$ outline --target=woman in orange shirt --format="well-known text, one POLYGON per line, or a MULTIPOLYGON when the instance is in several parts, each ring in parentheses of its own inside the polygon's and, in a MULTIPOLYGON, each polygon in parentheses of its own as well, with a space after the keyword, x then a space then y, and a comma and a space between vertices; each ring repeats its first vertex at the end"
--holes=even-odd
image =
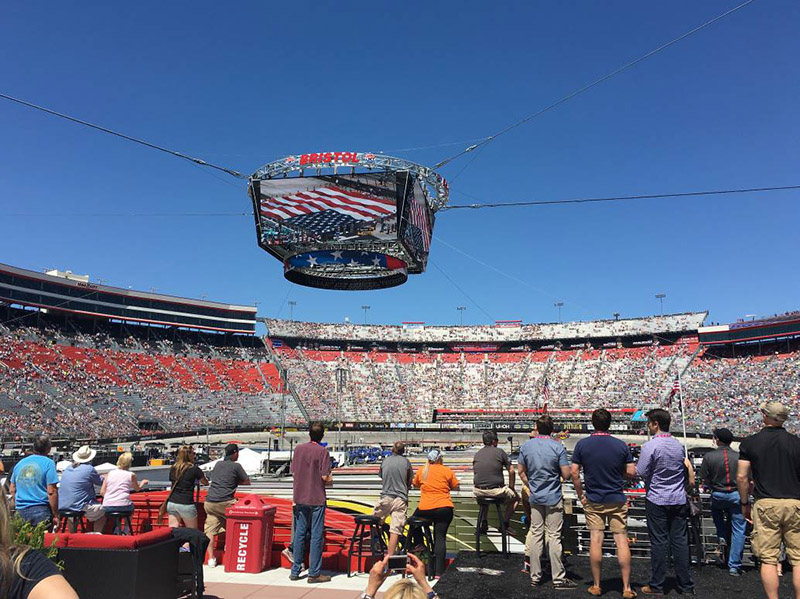
POLYGON ((454 507, 450 494, 450 490, 457 490, 460 483, 452 470, 442 464, 442 455, 440 449, 433 449, 427 454, 428 462, 418 470, 413 481, 414 487, 422 490, 419 504, 413 515, 431 520, 434 526, 434 549, 436 573, 439 577, 445 569, 446 545, 447 531, 453 519, 454 507))

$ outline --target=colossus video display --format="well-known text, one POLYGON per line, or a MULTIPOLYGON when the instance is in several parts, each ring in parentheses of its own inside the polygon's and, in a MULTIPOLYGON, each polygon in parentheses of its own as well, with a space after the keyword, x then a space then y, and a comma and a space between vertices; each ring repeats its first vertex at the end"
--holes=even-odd
POLYGON ((422 187, 415 177, 406 172, 381 172, 325 175, 258 180, 258 207, 262 245, 270 246, 283 246, 326 243, 337 244, 368 244, 384 241, 400 241, 412 257, 424 267, 430 246, 433 217, 428 207, 422 187))

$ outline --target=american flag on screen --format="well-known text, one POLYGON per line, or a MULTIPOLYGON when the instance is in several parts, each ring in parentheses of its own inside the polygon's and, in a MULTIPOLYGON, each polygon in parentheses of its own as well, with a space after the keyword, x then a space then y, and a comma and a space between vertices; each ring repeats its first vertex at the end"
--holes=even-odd
POLYGON ((418 194, 413 193, 411 197, 411 203, 409 211, 409 223, 418 230, 418 233, 412 229, 410 232, 412 239, 416 242, 420 241, 425 252, 429 252, 431 235, 427 211, 427 206, 424 197, 417 197, 418 194))
POLYGON ((331 185, 304 191, 299 191, 285 196, 273 197, 261 197, 260 202, 260 211, 262 215, 277 221, 288 221, 293 218, 306 216, 312 214, 326 212, 336 213, 349 218, 344 220, 370 221, 393 215, 396 209, 394 200, 372 196, 358 191, 346 189, 331 185))
POLYGON ((546 413, 548 410, 548 406, 550 394, 549 381, 547 376, 544 381, 543 390, 543 411, 546 413))

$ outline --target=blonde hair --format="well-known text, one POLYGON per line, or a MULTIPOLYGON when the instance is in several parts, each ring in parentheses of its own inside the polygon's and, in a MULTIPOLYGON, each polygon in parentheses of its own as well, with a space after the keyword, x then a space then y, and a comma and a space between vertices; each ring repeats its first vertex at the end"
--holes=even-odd
POLYGON ((384 599, 427 599, 426 593, 414 582, 410 579, 401 579, 394 583, 384 594, 384 599))
POLYGON ((7 597, 13 578, 24 578, 21 569, 21 561, 30 548, 16 546, 13 540, 11 516, 4 489, 0 489, 0 596, 7 597))
POLYGON ((132 463, 133 457, 131 452, 124 452, 118 457, 117 464, 117 468, 124 470, 128 470, 132 463))

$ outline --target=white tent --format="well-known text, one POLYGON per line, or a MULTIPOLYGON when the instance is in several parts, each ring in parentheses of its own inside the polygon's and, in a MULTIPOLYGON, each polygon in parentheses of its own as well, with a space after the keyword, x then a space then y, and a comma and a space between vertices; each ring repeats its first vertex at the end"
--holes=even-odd
MULTIPOLYGON (((265 453, 255 451, 245 447, 239 450, 238 462, 249 476, 255 475, 263 472, 262 467, 267 458, 265 453)), ((199 467, 206 473, 210 473, 214 467, 220 460, 215 460, 199 467)))
POLYGON ((116 465, 106 462, 95 467, 95 469, 100 475, 106 474, 112 470, 118 469, 116 465))
POLYGON ((62 472, 66 470, 73 462, 69 460, 61 460, 63 461, 59 461, 56 465, 56 468, 57 472, 62 472))

